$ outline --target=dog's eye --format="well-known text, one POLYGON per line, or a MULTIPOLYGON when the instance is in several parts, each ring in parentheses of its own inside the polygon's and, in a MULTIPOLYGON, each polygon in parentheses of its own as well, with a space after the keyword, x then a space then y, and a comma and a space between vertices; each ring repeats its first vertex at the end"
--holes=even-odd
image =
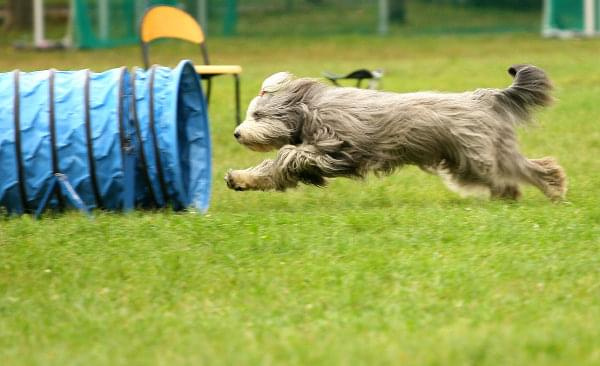
POLYGON ((253 119, 256 120, 261 118, 261 114, 258 112, 253 112, 252 115, 253 119))

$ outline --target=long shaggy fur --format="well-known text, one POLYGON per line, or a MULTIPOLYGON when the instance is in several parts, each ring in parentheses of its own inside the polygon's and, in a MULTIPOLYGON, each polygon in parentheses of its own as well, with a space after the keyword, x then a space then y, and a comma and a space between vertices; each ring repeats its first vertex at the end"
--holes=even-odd
POLYGON ((526 183, 536 186, 551 199, 563 198, 566 191, 566 178, 563 170, 553 158, 527 159, 519 152, 515 132, 515 125, 530 122, 532 113, 536 108, 550 105, 552 85, 543 70, 531 65, 516 65, 509 68, 508 73, 514 77, 512 85, 505 89, 481 89, 460 93, 421 92, 401 94, 360 89, 331 87, 312 79, 296 79, 286 73, 278 73, 265 80, 260 95, 251 102, 245 120, 234 133, 239 142, 254 150, 261 151, 280 149, 275 160, 266 160, 257 167, 229 172, 225 179, 230 188, 238 190, 282 190, 296 186, 298 182, 323 186, 327 177, 363 177, 370 171, 380 174, 387 174, 404 165, 411 164, 441 176, 451 188, 457 188, 462 191, 482 188, 491 193, 492 197, 515 199, 520 195, 519 184, 526 183))

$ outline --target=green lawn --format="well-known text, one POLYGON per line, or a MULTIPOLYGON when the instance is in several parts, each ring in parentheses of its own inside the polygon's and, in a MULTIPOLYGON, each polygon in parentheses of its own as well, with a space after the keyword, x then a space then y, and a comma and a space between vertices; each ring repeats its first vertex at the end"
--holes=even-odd
MULTIPOLYGON (((233 140, 232 81, 217 80, 211 112, 214 173, 213 202, 208 214, 160 212, 138 212, 131 214, 97 213, 92 221, 76 213, 51 216, 36 222, 29 217, 0 219, 0 365, 296 364, 517 365, 600 365, 600 87, 599 40, 546 41, 533 35, 463 37, 368 37, 211 39, 214 62, 243 64, 243 105, 256 94, 264 76, 286 69, 302 76, 319 76, 322 70, 347 71, 361 67, 383 67, 386 71, 384 89, 399 91, 430 90, 459 91, 481 87, 503 87, 511 82, 505 70, 512 63, 530 62, 545 68, 556 84, 557 105, 539 114, 540 126, 520 130, 523 151, 530 157, 556 156, 569 175, 568 203, 553 204, 531 187, 517 204, 462 198, 446 190, 438 178, 408 167, 385 179, 370 177, 364 182, 338 179, 324 189, 304 187, 285 193, 237 192, 228 190, 221 178, 228 168, 245 168, 270 155, 248 151, 233 140)), ((0 70, 62 68, 103 70, 110 67, 140 64, 139 50, 135 47, 89 52, 41 53, 16 51, 0 45, 0 70)), ((157 48, 164 63, 192 50, 165 43, 157 48)))

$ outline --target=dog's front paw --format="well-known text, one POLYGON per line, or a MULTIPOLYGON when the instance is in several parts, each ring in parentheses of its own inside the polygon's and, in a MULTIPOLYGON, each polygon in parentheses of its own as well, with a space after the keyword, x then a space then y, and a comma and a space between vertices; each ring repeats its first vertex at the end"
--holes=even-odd
POLYGON ((236 170, 237 171, 229 170, 224 178, 228 188, 238 191, 244 191, 250 189, 247 179, 244 179, 245 173, 244 171, 236 170))

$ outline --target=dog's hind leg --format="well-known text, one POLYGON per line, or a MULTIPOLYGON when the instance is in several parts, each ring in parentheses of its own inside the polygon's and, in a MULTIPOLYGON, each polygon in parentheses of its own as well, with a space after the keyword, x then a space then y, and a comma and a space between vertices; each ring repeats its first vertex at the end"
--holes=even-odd
POLYGON ((566 175, 562 167, 558 164, 554 158, 548 157, 538 159, 525 159, 525 161, 521 168, 521 179, 539 188, 546 196, 555 201, 564 199, 567 189, 566 175))
POLYGON ((476 197, 485 198, 490 197, 490 193, 494 197, 498 197, 502 195, 504 189, 497 189, 488 182, 487 173, 490 169, 489 164, 479 164, 479 167, 475 164, 471 165, 471 169, 464 169, 460 170, 455 167, 449 166, 444 160, 435 167, 424 169, 426 171, 433 172, 439 176, 448 189, 458 194, 462 197, 476 197))
POLYGON ((449 190, 456 193, 462 197, 485 197, 489 196, 490 191, 487 186, 466 181, 460 178, 460 176, 452 173, 446 169, 441 168, 434 172, 442 179, 442 181, 446 186, 449 190))
POLYGON ((518 184, 504 184, 506 185, 495 186, 490 189, 492 199, 516 200, 517 200, 521 197, 521 193, 518 184))

